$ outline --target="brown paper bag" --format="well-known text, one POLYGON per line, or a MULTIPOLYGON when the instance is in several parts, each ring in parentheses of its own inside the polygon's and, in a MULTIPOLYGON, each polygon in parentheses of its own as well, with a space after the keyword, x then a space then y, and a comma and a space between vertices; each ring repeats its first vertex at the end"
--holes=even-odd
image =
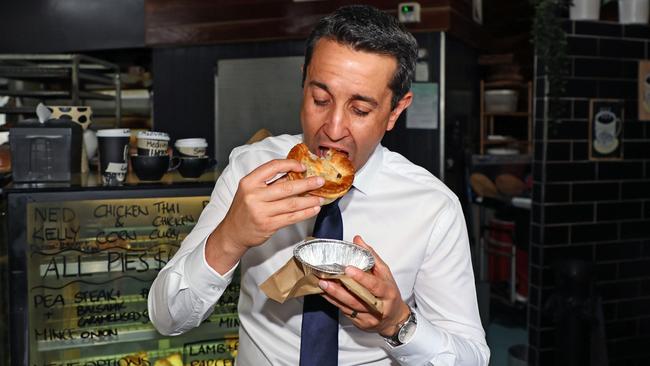
MULTIPOLYGON (((318 285, 319 278, 312 273, 307 273, 300 262, 296 259, 293 256, 286 264, 268 278, 265 282, 260 285, 260 289, 270 298, 280 303, 284 303, 287 299, 299 297, 312 294, 319 294, 324 292, 318 285)), ((328 280, 337 279, 349 290, 357 296, 364 302, 374 311, 381 313, 383 304, 381 300, 378 299, 365 288, 351 278, 345 275, 334 275, 323 278, 328 280)))

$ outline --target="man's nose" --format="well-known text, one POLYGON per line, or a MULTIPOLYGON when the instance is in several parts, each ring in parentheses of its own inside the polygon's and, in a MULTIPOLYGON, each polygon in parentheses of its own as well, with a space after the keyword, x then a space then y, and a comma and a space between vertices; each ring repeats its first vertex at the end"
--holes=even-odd
POLYGON ((332 112, 327 122, 324 130, 327 135, 331 140, 336 141, 340 140, 345 137, 349 134, 348 127, 348 119, 343 108, 335 108, 332 112))

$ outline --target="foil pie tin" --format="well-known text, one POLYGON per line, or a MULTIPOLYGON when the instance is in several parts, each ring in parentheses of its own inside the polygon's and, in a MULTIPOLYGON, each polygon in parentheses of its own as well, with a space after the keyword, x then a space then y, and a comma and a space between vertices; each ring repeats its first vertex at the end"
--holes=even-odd
POLYGON ((342 275, 346 266, 351 265, 356 267, 364 271, 371 269, 375 264, 374 259, 370 251, 353 243, 341 240, 327 239, 312 239, 299 243, 294 249, 294 256, 298 261, 302 263, 306 271, 313 273, 319 277, 338 275, 342 275))

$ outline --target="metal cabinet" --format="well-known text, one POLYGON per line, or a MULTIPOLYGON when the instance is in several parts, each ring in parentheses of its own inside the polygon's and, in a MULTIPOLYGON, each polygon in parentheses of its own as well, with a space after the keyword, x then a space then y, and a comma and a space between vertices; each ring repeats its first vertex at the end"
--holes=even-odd
POLYGON ((7 90, 0 90, 0 96, 6 96, 13 97, 15 101, 13 105, 0 107, 0 113, 9 114, 20 114, 34 116, 36 103, 43 101, 46 105, 48 100, 55 100, 66 105, 85 105, 86 100, 100 100, 113 101, 113 107, 93 111, 94 116, 107 116, 114 117, 114 127, 119 126, 121 117, 121 87, 119 67, 114 64, 95 58, 79 54, 1 54, 0 59, 0 78, 23 82, 19 88, 11 88, 7 90))

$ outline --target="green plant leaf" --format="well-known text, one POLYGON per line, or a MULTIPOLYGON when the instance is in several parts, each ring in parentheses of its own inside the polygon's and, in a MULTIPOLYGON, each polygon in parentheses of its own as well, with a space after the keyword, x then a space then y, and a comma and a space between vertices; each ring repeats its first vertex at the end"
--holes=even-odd
POLYGON ((532 31, 532 40, 537 58, 537 67, 543 69, 538 71, 538 75, 545 76, 548 85, 545 96, 549 99, 548 118, 555 121, 564 111, 559 99, 564 95, 566 87, 566 80, 569 70, 569 61, 567 55, 567 36, 561 24, 567 19, 561 17, 568 9, 570 2, 565 0, 536 0, 535 5, 535 12, 532 31))

